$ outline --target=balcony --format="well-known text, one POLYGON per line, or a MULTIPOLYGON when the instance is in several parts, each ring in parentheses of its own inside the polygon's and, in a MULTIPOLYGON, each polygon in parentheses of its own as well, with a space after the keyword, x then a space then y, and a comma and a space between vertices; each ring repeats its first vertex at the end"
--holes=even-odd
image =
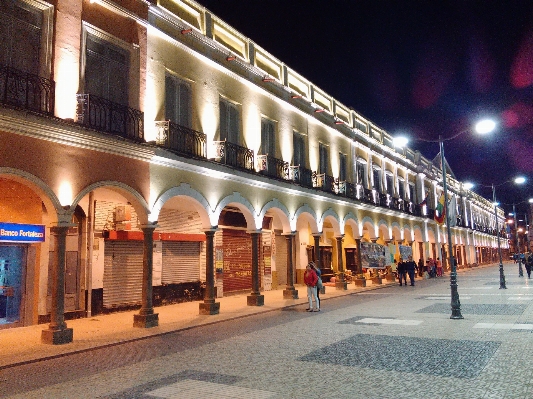
POLYGON ((32 74, 21 71, 4 65, 0 65, 0 102, 9 105, 40 113, 44 114, 53 115, 54 110, 55 88, 55 82, 51 80, 32 74))
POLYGON ((357 190, 355 185, 354 184, 347 181, 339 181, 338 178, 335 182, 336 190, 335 192, 338 194, 351 199, 357 199, 357 190))
POLYGON ((77 122, 85 126, 90 128, 137 141, 144 141, 144 129, 143 120, 144 116, 142 112, 91 94, 77 94, 77 122))
POLYGON ((310 170, 298 165, 299 166, 289 166, 289 179, 298 184, 305 187, 312 188, 313 186, 313 182, 316 172, 313 172, 310 170))
POLYGON ((188 157, 203 158, 207 158, 207 138, 206 134, 194 130, 174 123, 169 121, 157 121, 155 124, 157 130, 156 145, 166 148, 175 153, 188 157))
POLYGON ((239 169, 249 171, 255 171, 254 158, 254 154, 252 150, 227 141, 215 141, 213 143, 215 156, 214 159, 217 162, 239 169))
POLYGON ((333 176, 328 175, 324 173, 320 174, 315 174, 313 180, 313 186, 327 192, 334 193, 335 193, 335 180, 333 176))
POLYGON ((289 178, 289 163, 268 155, 257 155, 257 168, 259 172, 273 178, 285 180, 289 178))

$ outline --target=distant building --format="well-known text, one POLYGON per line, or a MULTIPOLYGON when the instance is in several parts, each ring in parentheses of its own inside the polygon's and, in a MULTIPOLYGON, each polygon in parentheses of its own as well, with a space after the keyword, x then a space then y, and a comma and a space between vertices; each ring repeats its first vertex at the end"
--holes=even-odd
MULTIPOLYGON (((68 342, 73 338, 64 319, 141 306, 134 325, 147 328, 159 322, 153 306, 204 297, 199 312, 211 314, 219 311, 215 297, 234 291, 249 291, 249 305, 262 305, 261 291, 282 288, 279 294, 294 298, 308 260, 316 260, 328 278, 347 268, 361 277, 361 242, 374 242, 399 253, 399 245, 411 247, 414 260, 439 257, 448 262, 449 250, 444 227, 434 221, 435 208, 442 191, 440 165, 409 149, 396 149, 389 134, 312 83, 259 46, 261 38, 248 39, 197 3, 189 0, 128 1, 22 0, 0 3, 4 36, 0 58, 0 230, 0 325, 10 327, 50 322, 42 337, 45 342, 68 342)), ((464 188, 449 172, 449 199, 454 203, 453 252, 459 268, 496 261, 497 227, 493 203, 464 188)), ((503 211, 498 209, 498 224, 503 227, 503 211)))

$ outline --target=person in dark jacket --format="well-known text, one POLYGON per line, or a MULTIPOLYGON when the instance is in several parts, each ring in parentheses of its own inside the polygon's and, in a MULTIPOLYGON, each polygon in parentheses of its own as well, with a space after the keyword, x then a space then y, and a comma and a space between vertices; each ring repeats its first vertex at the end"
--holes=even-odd
POLYGON ((408 261, 404 262, 404 266, 405 272, 409 275, 410 283, 411 286, 414 286, 415 279, 415 275, 416 263, 413 261, 412 256, 408 256, 408 261))
POLYGON ((397 269, 398 273, 399 285, 402 286, 402 280, 404 281, 405 285, 406 286, 407 286, 406 275, 405 265, 403 260, 404 259, 400 258, 397 269))

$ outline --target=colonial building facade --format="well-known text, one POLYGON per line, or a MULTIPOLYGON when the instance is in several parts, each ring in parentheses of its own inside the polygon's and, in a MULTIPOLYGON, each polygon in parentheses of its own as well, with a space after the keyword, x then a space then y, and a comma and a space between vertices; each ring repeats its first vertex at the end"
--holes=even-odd
POLYGON ((73 336, 64 319, 141 306, 133 325, 146 328, 159 323, 153 306, 201 297, 199 313, 214 314, 220 311, 216 297, 246 290, 249 305, 263 305, 262 290, 280 289, 280 295, 296 299, 306 263, 315 259, 327 277, 336 276, 338 289, 345 289, 344 272, 352 273, 356 284, 365 284, 365 276, 380 279, 362 259, 362 243, 376 243, 398 258, 399 247, 409 247, 415 260, 441 257, 447 264, 451 250, 460 269, 496 260, 498 226, 503 226, 504 214, 500 208, 495 215, 493 203, 464 188, 448 170, 448 193, 453 216, 452 243, 447 242, 445 226, 435 222, 434 215, 442 191, 441 164, 425 158, 417 150, 395 148, 391 135, 311 82, 192 0, 21 0, 0 2, 3 36, 0 54, 0 267, 1 284, 0 321, 7 328, 49 322, 42 336, 44 342, 69 343, 73 336))

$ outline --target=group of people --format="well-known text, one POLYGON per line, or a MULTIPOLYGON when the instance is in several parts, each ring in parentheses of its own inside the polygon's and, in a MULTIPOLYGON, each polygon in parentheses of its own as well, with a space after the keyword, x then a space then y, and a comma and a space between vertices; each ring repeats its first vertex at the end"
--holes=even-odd
POLYGON ((399 282, 399 285, 402 286, 402 281, 406 287, 407 285, 407 274, 409 277, 411 287, 415 285, 415 271, 417 266, 413 259, 411 255, 409 255, 407 261, 404 261, 401 257, 397 266, 397 270, 399 282))
POLYGON ((443 276, 443 266, 441 261, 440 258, 435 259, 431 258, 430 258, 426 260, 426 264, 420 270, 419 268, 419 273, 422 277, 426 271, 427 273, 430 278, 443 276))
POLYGON ((307 287, 307 293, 309 304, 308 308, 306 310, 309 312, 320 312, 320 300, 319 279, 321 279, 321 273, 320 268, 316 267, 315 263, 311 261, 306 267, 306 271, 304 273, 304 282, 307 287), (313 299, 316 306, 313 309, 313 299))

